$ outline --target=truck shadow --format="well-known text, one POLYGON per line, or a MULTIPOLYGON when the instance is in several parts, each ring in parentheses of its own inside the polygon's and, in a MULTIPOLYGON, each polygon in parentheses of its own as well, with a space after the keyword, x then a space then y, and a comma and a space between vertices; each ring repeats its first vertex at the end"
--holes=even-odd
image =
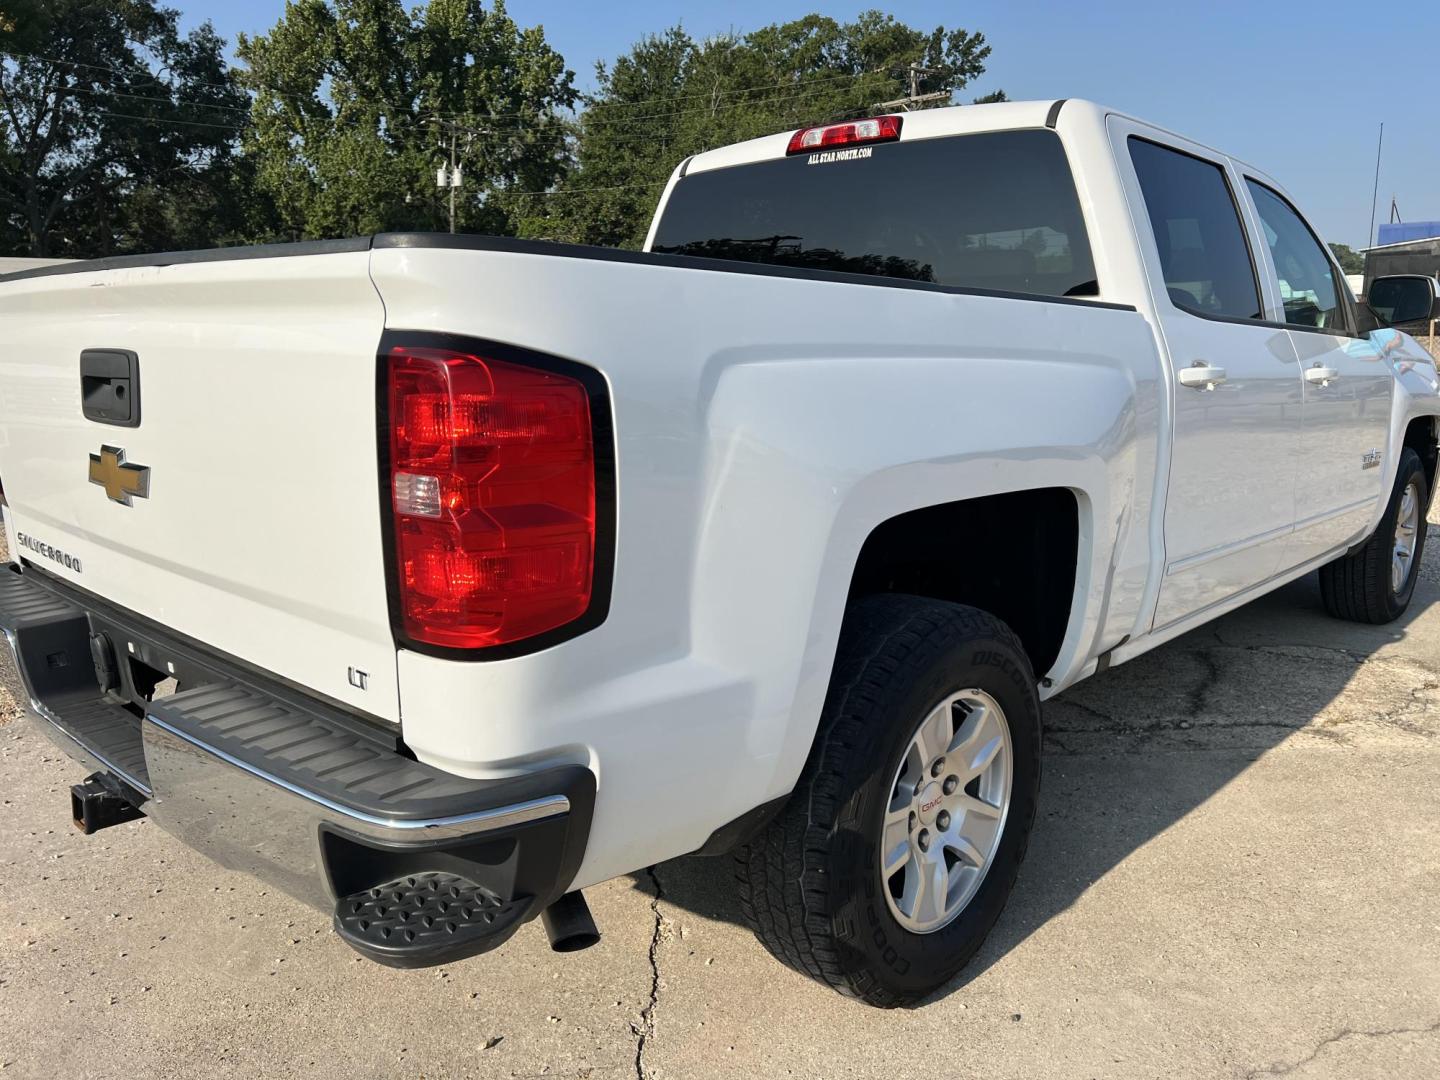
MULTIPOLYGON (((1034 834, 1010 903, 981 951, 959 976, 929 1000, 938 1000, 966 985, 1072 904, 1110 870, 1225 787, 1263 754, 1291 737, 1352 745, 1378 724, 1429 736, 1419 717, 1440 694, 1440 659, 1405 648, 1413 626, 1440 598, 1440 571, 1432 554, 1405 618, 1383 627, 1333 621, 1322 609, 1317 575, 1310 575, 1124 665, 1081 683, 1046 704, 1044 778, 1034 834)), ((743 925, 728 858, 686 857, 635 876, 636 887, 651 893, 659 881, 664 901, 705 918, 743 925)), ((1431 543, 1440 542, 1440 528, 1431 525, 1431 543)))

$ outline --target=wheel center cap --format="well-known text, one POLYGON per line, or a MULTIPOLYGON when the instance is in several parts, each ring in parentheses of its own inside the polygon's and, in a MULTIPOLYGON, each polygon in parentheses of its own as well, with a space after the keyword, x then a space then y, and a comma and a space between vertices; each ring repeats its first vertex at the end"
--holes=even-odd
POLYGON ((926 825, 933 824, 943 801, 943 791, 939 782, 931 782, 921 791, 916 801, 916 811, 921 822, 926 825))

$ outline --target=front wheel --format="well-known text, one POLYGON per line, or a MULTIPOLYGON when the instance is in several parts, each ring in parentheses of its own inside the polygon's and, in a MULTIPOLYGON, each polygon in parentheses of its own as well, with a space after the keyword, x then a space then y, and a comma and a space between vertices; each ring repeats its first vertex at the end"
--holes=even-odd
POLYGON ((1037 801, 1040 766, 1040 708, 1034 675, 1017 638, 999 619, 977 609, 918 597, 887 595, 860 599, 848 611, 831 685, 815 744, 796 790, 778 817, 736 857, 742 911, 763 944, 782 962, 846 994, 886 1008, 915 1002, 949 981, 977 951, 1004 908, 1026 847, 1037 801))
POLYGON ((1376 530, 1360 548, 1321 568, 1320 577, 1323 603, 1330 615, 1351 621, 1380 624, 1392 621, 1405 612, 1414 590, 1427 531, 1426 512, 1429 502, 1428 482, 1418 454, 1407 446, 1402 452, 1390 500, 1376 530))

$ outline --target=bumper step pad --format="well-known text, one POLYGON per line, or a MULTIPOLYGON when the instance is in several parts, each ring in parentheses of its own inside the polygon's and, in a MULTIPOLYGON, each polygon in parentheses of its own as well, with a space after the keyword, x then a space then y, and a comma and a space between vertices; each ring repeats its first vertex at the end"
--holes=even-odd
POLYGON ((338 899, 333 922, 338 935, 367 958, 390 967, 422 967, 461 959, 492 948, 496 937, 526 913, 534 898, 527 896, 506 901, 481 885, 457 874, 425 871, 338 899))

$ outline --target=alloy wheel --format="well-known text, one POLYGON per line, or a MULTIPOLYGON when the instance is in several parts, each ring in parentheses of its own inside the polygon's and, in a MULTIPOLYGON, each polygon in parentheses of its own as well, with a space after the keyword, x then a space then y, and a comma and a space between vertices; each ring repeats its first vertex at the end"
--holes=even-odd
POLYGON ((892 781, 880 846, 880 872, 890 910, 902 927, 916 934, 933 933, 952 922, 965 908, 979 888, 999 848, 1012 795, 1014 762, 1009 726, 998 702, 982 689, 966 689, 950 695, 931 709, 916 729, 892 781))

